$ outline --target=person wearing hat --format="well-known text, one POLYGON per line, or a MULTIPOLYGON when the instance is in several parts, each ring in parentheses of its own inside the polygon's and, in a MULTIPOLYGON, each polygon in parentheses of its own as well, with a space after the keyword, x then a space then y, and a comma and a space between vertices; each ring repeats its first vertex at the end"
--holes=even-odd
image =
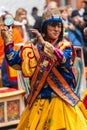
POLYGON ((72 64, 74 61, 74 54, 73 47, 71 43, 65 39, 63 39, 63 25, 59 10, 55 9, 51 11, 47 11, 43 13, 42 28, 42 34, 37 31, 39 30, 34 29, 30 30, 36 35, 38 42, 37 44, 32 44, 30 41, 26 43, 25 44, 18 52, 13 50, 13 42, 12 37, 9 37, 10 34, 8 29, 7 28, 3 30, 2 31, 2 36, 4 40, 5 48, 5 53, 7 60, 10 65, 16 69, 19 66, 25 78, 29 78, 30 80, 30 93, 27 99, 27 106, 20 119, 20 122, 16 130, 66 130, 64 129, 71 130, 86 130, 87 128, 85 119, 82 113, 77 104, 81 101, 80 100, 78 96, 76 95, 75 90, 76 85, 75 83, 75 79, 72 70, 72 64))

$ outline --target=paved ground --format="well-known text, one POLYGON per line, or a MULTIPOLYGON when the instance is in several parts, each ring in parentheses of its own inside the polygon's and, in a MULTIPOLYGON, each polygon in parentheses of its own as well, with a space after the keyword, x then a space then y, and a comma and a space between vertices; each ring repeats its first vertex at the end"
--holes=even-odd
POLYGON ((17 125, 13 125, 13 126, 4 127, 0 128, 0 130, 16 130, 17 125))

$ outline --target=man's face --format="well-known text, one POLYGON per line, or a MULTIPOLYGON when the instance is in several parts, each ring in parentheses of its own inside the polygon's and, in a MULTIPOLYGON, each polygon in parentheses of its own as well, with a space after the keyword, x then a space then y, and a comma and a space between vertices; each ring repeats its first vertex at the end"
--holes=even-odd
POLYGON ((78 25, 80 22, 80 16, 78 14, 76 17, 75 15, 72 19, 72 22, 76 25, 78 25))
POLYGON ((59 36, 62 30, 61 27, 62 26, 60 22, 59 24, 54 26, 50 25, 47 26, 47 34, 49 38, 54 40, 58 39, 59 36))

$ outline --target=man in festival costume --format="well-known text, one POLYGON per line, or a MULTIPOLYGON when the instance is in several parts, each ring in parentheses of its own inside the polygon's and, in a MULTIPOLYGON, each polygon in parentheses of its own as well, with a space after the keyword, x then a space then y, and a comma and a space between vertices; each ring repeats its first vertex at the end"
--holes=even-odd
POLYGON ((27 99, 27 104, 26 108, 21 117, 20 122, 17 128, 17 130, 87 130, 86 120, 85 119, 82 113, 77 104, 81 101, 80 100, 78 96, 76 95, 75 90, 76 85, 75 83, 75 79, 72 70, 72 64, 74 61, 74 54, 73 47, 71 43, 65 39, 63 39, 63 24, 58 9, 53 9, 55 10, 44 12, 43 17, 42 28, 43 38, 42 36, 37 30, 33 29, 31 31, 36 34, 38 42, 39 43, 35 45, 30 42, 27 42, 18 52, 13 50, 13 42, 10 33, 11 33, 7 28, 3 30, 2 31, 2 36, 4 40, 5 48, 5 53, 8 63, 15 68, 15 64, 21 69, 24 76, 30 78, 30 87, 31 85, 30 93, 27 99))

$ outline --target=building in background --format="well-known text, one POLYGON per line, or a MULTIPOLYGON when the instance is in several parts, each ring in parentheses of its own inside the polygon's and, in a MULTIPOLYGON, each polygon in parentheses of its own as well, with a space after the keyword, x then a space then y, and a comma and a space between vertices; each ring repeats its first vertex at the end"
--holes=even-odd
MULTIPOLYGON (((62 6, 68 5, 72 5, 72 6, 75 10, 77 8, 78 10, 81 6, 81 2, 84 0, 54 0, 55 1, 58 3, 58 7, 59 6, 63 5, 62 6)), ((51 1, 54 1, 52 0, 46 0, 47 3, 51 1)), ((86 2, 87 0, 85 0, 86 2)))
POLYGON ((44 7, 46 4, 47 3, 51 1, 56 1, 58 5, 58 6, 71 5, 72 5, 72 6, 74 9, 77 8, 79 9, 81 6, 81 2, 84 0, 31 0, 33 1, 29 0, 26 0, 26 3, 25 0, 20 0, 22 1, 18 0, 11 0, 13 1, 9 0, 0 0, 0 10, 3 5, 5 7, 7 11, 11 12, 11 15, 12 13, 14 17, 15 13, 15 10, 19 8, 20 7, 21 7, 27 10, 28 14, 32 14, 31 13, 32 8, 36 6, 38 8, 38 12, 40 16, 41 15, 43 11, 44 7))
POLYGON ((3 7, 5 7, 5 9, 13 14, 13 17, 15 15, 15 11, 19 8, 21 7, 27 10, 28 14, 32 14, 31 13, 32 8, 36 6, 38 8, 38 12, 40 16, 41 15, 45 4, 46 4, 46 0, 31 0, 33 1, 29 0, 0 0, 0 8, 3 7))

